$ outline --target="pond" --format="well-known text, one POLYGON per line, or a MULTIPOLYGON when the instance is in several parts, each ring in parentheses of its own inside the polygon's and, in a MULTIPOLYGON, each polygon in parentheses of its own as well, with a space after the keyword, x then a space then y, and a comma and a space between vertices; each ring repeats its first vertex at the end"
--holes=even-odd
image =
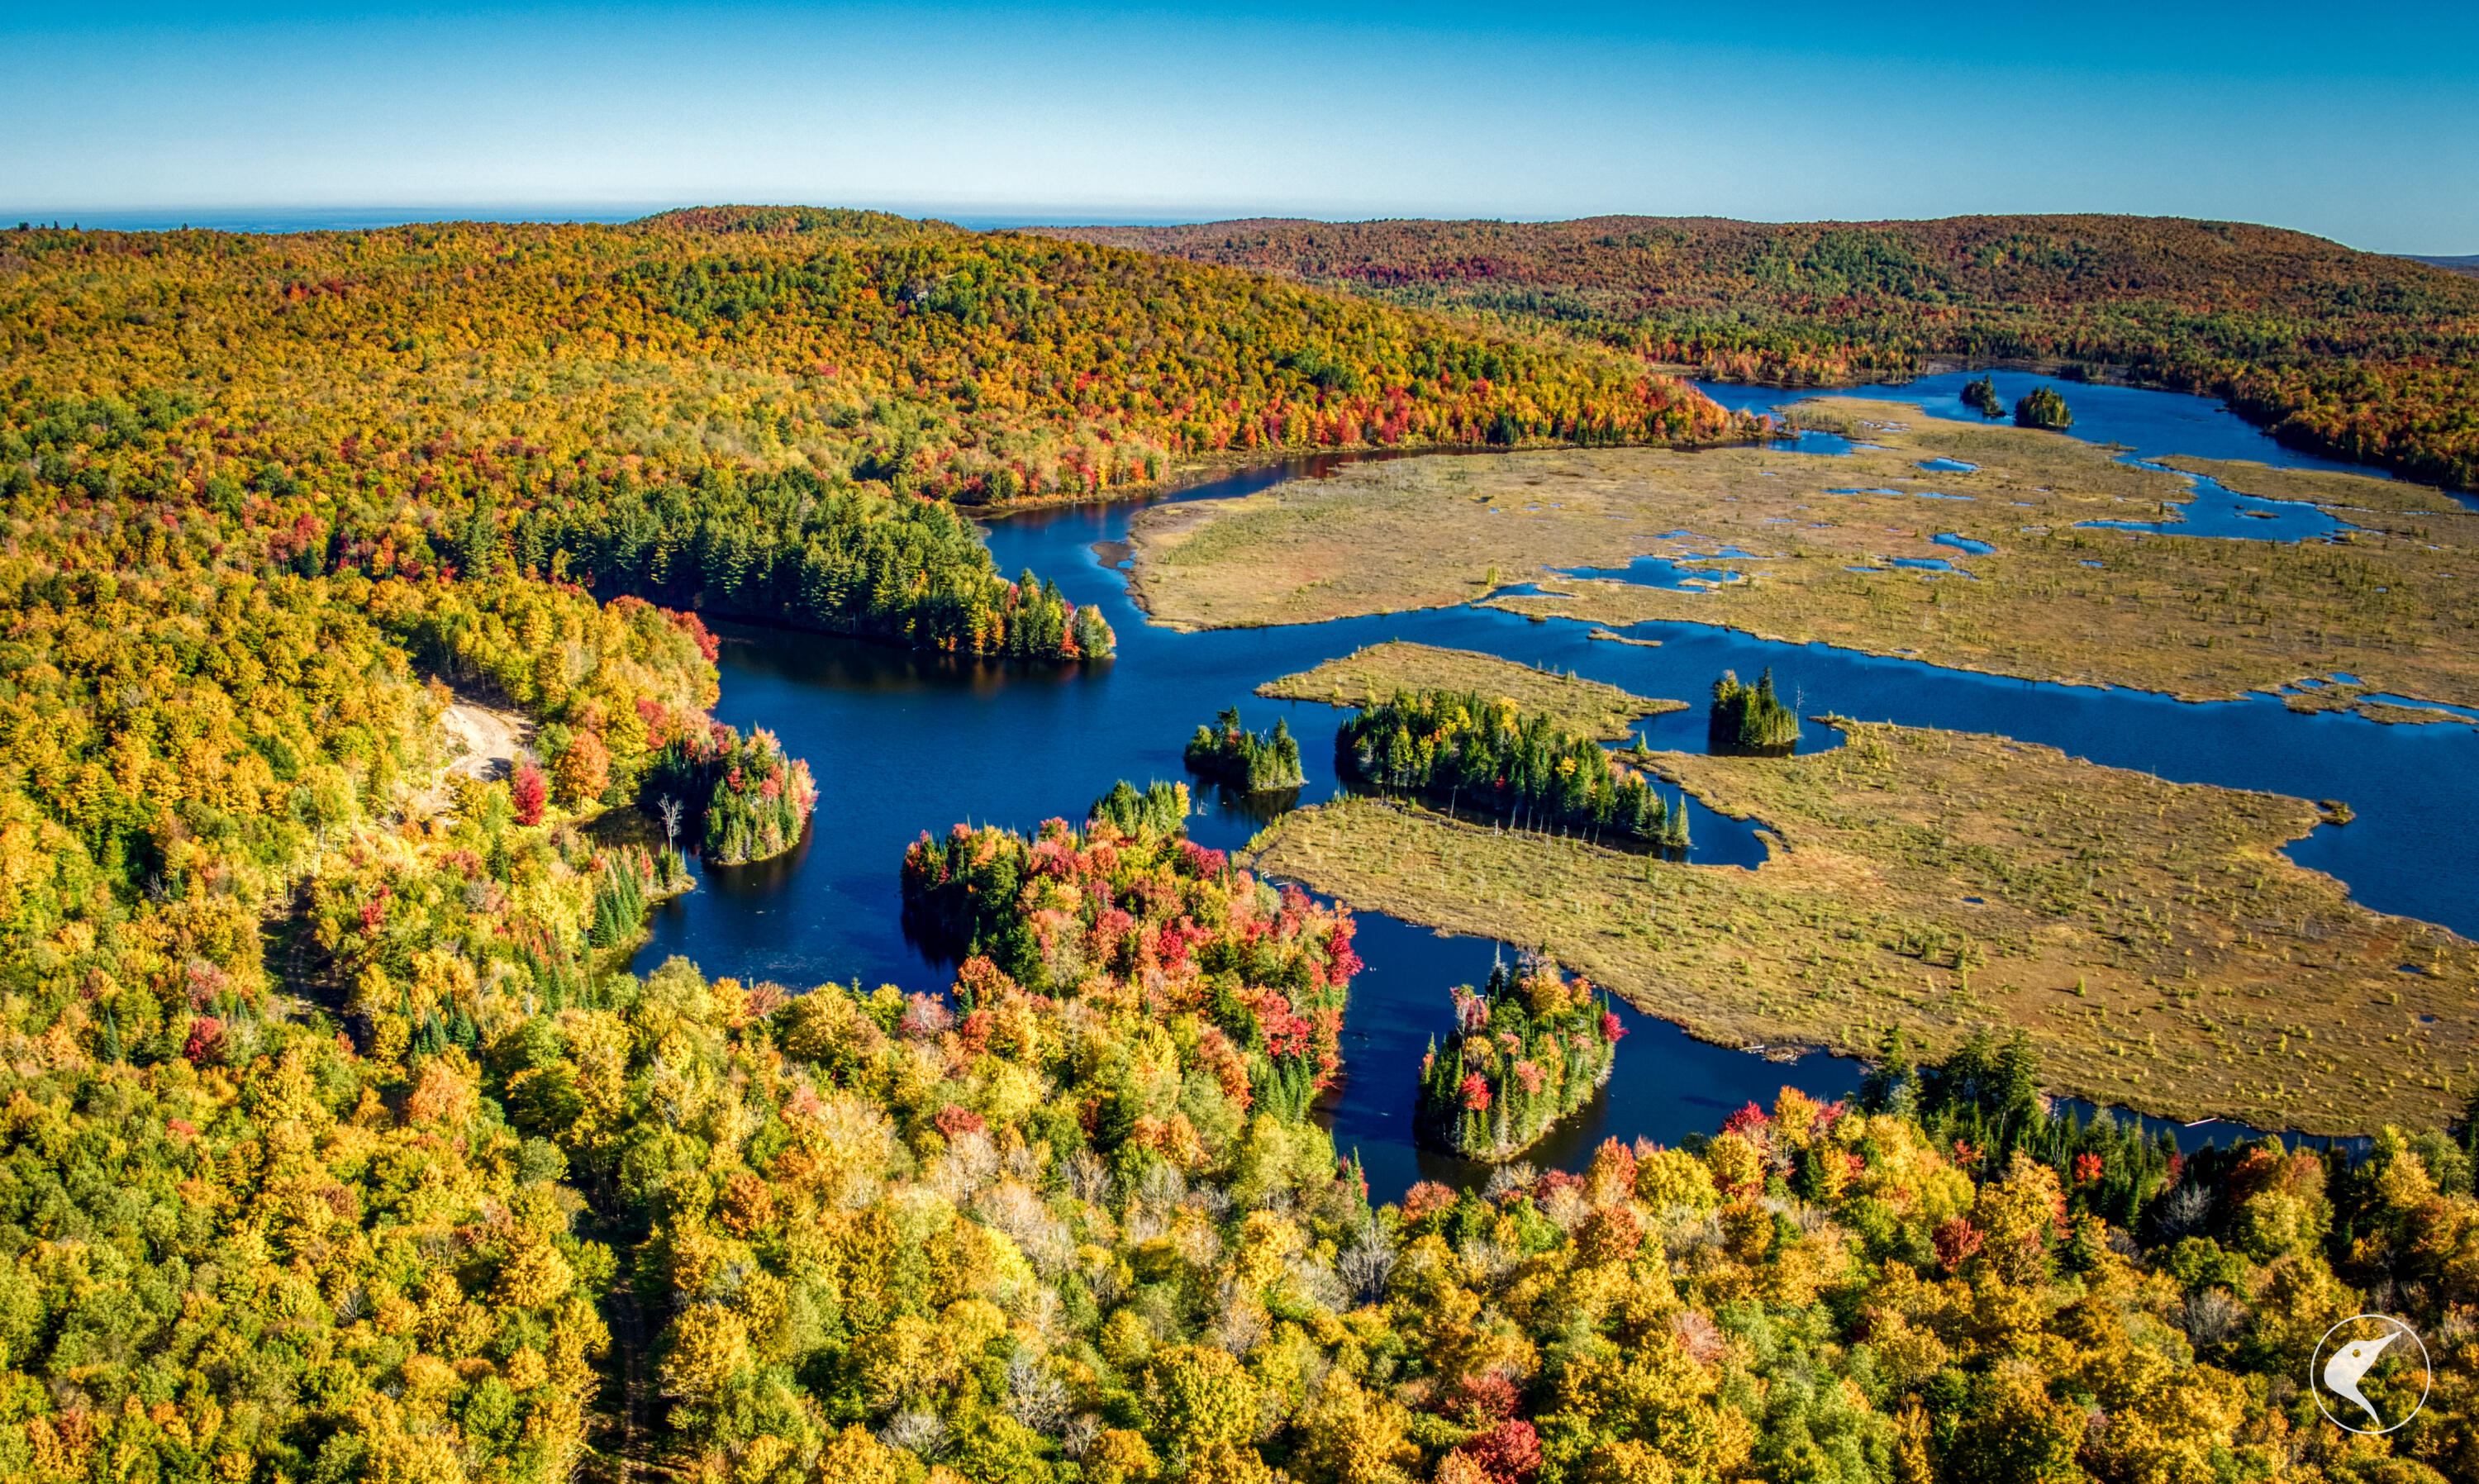
MULTIPOLYGON (((2293 858, 2342 879, 2364 905, 2479 933, 2479 729, 2464 726, 2385 727, 2343 712, 2295 715, 2274 696, 2199 706, 2141 692, 2025 682, 1815 646, 1770 643, 1706 625, 1638 625, 1660 648, 1593 641, 1588 626, 1468 606, 1284 627, 1181 634, 1145 624, 1117 567, 1135 503, 1031 511, 990 523, 987 540, 1002 571, 1035 568, 1079 603, 1099 603, 1121 638, 1113 662, 1065 669, 967 661, 813 634, 723 627, 721 718, 742 728, 767 727, 812 765, 823 798, 811 837, 790 856, 751 867, 700 869, 701 889, 658 908, 638 970, 681 953, 711 973, 805 987, 828 980, 943 989, 951 973, 902 932, 897 869, 907 841, 964 820, 1031 829, 1049 816, 1076 818, 1116 780, 1184 779, 1181 750, 1196 724, 1236 704, 1253 728, 1287 718, 1308 768, 1304 804, 1334 796, 1335 707, 1255 698, 1256 685, 1379 641, 1400 639, 1486 652, 1664 697, 1700 702, 1723 669, 1752 676, 1769 666, 1801 711, 2001 733, 2171 779, 2348 801, 2358 817, 2292 845, 2293 858)), ((1450 1024, 1446 988, 1482 980, 1500 947, 1362 912, 1358 949, 1367 961, 1345 1025, 1346 1080, 1324 1110, 1344 1147, 1361 1151, 1378 1199, 1393 1198, 1415 1178, 1470 1178, 1475 1171, 1412 1149, 1407 1137, 1420 1048, 1450 1024)), ((1674 1140, 1789 1083, 1829 1096, 1856 1087, 1858 1064, 1818 1054, 1782 1062, 1700 1043, 1655 1018, 1622 1010, 1630 1027, 1611 1087, 1535 1159, 1573 1164, 1607 1135, 1674 1140)), ((2076 431, 2218 429, 2235 418, 2192 397, 2108 388, 2112 412, 2086 420, 2080 399, 2076 431)), ((1697 860, 1751 866, 1763 857, 1753 826, 1691 806, 1697 860)), ((1215 849, 1241 846, 1262 824, 1245 805, 1202 789, 1191 833, 1215 849)), ((1701 704, 1637 724, 1650 747, 1700 751, 1705 726, 1701 704)), ((1173 499, 1239 495, 1333 465, 1327 459, 1242 472, 1173 499)), ((2304 463, 2253 430, 2243 449, 2204 437, 2191 451, 2304 463)), ((2153 436, 2148 452, 2183 451, 2153 436)))
MULTIPOLYGON (((2208 476, 2186 474, 2194 493, 2190 501, 2166 503, 2161 519, 2149 522, 2115 520, 2083 522, 2079 526, 2133 530, 2162 534, 2291 543, 2310 540, 2329 540, 2338 532, 2356 528, 2311 503, 2266 499, 2239 495, 2208 476), (2177 519, 2167 518, 2169 509, 2176 511, 2177 519)), ((2126 461, 2166 473, 2178 473, 2146 460, 2131 457, 2126 461)))
MULTIPOLYGON (((1745 580, 1743 573, 1730 569, 1695 564, 1702 559, 1691 558, 1686 561, 1654 555, 1637 556, 1625 567, 1555 569, 1562 576, 1608 579, 1638 585, 1679 591, 1700 591, 1721 584, 1745 580)), ((1730 550, 1730 554, 1744 557, 1752 554, 1730 550)))

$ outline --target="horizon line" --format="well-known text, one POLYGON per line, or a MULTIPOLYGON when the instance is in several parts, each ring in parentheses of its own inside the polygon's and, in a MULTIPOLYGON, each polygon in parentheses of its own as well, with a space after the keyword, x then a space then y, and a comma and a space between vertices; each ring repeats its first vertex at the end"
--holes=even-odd
POLYGON ((379 230, 395 227, 457 223, 624 225, 674 212, 739 208, 866 211, 983 232, 1034 228, 1200 226, 1254 220, 1349 225, 1388 222, 1495 222, 1536 226, 1614 217, 1746 222, 1758 225, 1863 225, 1996 217, 2088 217, 2244 225, 2317 238, 2355 252, 2416 261, 2479 262, 2479 253, 2379 252, 2282 223, 2234 218, 2107 211, 1966 212, 1930 217, 1765 217, 1636 211, 1586 212, 1572 216, 1503 215, 1324 215, 1312 208, 1199 207, 1191 210, 1043 204, 900 202, 832 205, 810 201, 684 201, 663 198, 543 203, 516 201, 283 205, 268 204, 102 207, 38 210, 0 206, 0 231, 11 227, 102 231, 151 232, 200 230, 271 236, 304 232, 379 230))

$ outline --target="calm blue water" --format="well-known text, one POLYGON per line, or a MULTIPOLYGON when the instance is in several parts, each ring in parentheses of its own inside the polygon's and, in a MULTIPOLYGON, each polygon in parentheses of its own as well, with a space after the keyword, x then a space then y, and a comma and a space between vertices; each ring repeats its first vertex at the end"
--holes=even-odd
MULTIPOLYGON (((1731 569, 1699 565, 1652 555, 1639 556, 1623 568, 1599 568, 1552 569, 1567 576, 1616 580, 1631 584, 1678 591, 1699 591, 1713 585, 1744 580, 1744 575, 1731 569)), ((1743 557, 1753 555, 1730 548, 1728 554, 1743 557)))
POLYGON ((1853 487, 1828 488, 1825 493, 1845 495, 1857 494, 1891 495, 1952 500, 1974 500, 1977 497, 1922 490, 1901 489, 1884 487, 1863 488, 1853 487))
MULTIPOLYGON (((2274 696, 2199 706, 2146 693, 2017 681, 1813 646, 1768 643, 1706 625, 1637 625, 1659 649, 1592 641, 1586 625, 1461 607, 1290 627, 1181 634, 1147 626, 1092 546, 1124 539, 1133 504, 1029 512, 993 523, 987 539, 1002 571, 1031 567, 1057 579, 1077 603, 1100 603, 1121 637, 1114 662, 1064 670, 955 660, 822 636, 768 630, 728 630, 718 715, 739 727, 767 726, 811 763, 825 795, 812 837, 791 856, 753 867, 703 870, 701 889, 660 909, 638 968, 685 953, 708 972, 805 986, 831 979, 939 989, 949 977, 900 930, 897 869, 907 841, 962 819, 1031 829, 1048 816, 1077 817, 1116 780, 1183 779, 1181 749, 1196 724, 1234 703, 1255 728, 1283 715, 1301 741, 1312 801, 1333 796, 1332 734, 1344 714, 1325 705, 1258 700, 1256 685, 1388 638, 1479 650, 1622 685, 1642 695, 1699 701, 1724 668, 1750 677, 1769 666, 1801 710, 2005 734, 2168 778, 2350 802, 2358 816, 2291 846, 2293 858, 2344 880, 2366 906, 2479 932, 2479 728, 2385 727, 2345 714, 2293 715, 2274 696)), ((1360 950, 1368 962, 1344 1029, 1350 1075, 1329 1111, 1343 1143, 1360 1148, 1381 1199, 1420 1174, 1458 1173, 1405 1141, 1419 1048, 1448 1026, 1446 986, 1481 980, 1497 949, 1364 912, 1360 950)), ((1856 1087, 1856 1063, 1815 1055, 1789 1066, 1694 1041, 1672 1026, 1622 1010, 1631 1027, 1611 1089, 1541 1159, 1572 1164, 1606 1135, 1674 1139, 1789 1082, 1827 1095, 1856 1087)), ((2168 394, 2109 390, 2120 426, 2220 428, 2209 404, 2168 394)), ((1753 827, 1690 806, 1699 860, 1751 865, 1762 857, 1753 827)), ((1242 844, 1262 822, 1241 805, 1206 794, 1193 834, 1220 849, 1242 844)), ((1701 749, 1701 706, 1644 720, 1637 729, 1657 749, 1701 749)), ((1248 471, 1177 498, 1213 498, 1265 487, 1317 466, 1248 471)), ((2254 434, 2256 448, 2207 448, 2215 456, 2288 456, 2254 434)), ((2083 418, 2075 432, 2108 432, 2108 417, 2083 418)), ((1811 726, 1808 746, 1832 738, 1811 726)))
POLYGON ((2371 470, 2287 448, 2214 399, 2128 387, 2079 383, 2022 371, 1953 371, 1922 378, 1838 388, 1795 390, 1732 383, 1696 381, 1697 387, 1728 408, 1758 413, 1773 412, 1797 401, 1818 396, 1863 396, 1909 403, 1935 417, 1977 422, 1988 422, 1960 402, 1964 383, 1986 374, 2007 406, 2041 384, 2053 386, 2065 397, 2075 420, 2069 435, 2089 442, 2119 446, 2146 457, 2179 454, 2201 458, 2251 460, 2279 467, 2371 473, 2371 470))
MULTIPOLYGON (((2068 436, 2125 448, 2130 463, 2174 454, 2211 459, 2249 460, 2282 468, 2322 470, 2388 477, 2380 471, 2288 448, 2213 399, 2129 387, 2073 382, 2022 371, 1956 371, 1910 380, 1825 389, 1789 390, 1735 383, 1695 382, 1699 389, 1732 410, 1771 413, 1816 396, 1856 395, 1904 402, 1939 419, 1989 422, 1960 401, 1962 385, 1985 374, 2007 406, 2039 385, 2052 385, 2064 397, 2075 418, 2068 436)), ((2312 532, 2304 516, 2291 527, 2258 528, 2262 523, 2237 518, 2237 526, 2207 529, 2172 522, 2162 527, 2167 533, 2295 540, 2306 534, 2328 536, 2340 524, 2315 513, 2327 525, 2312 532)), ((2221 522, 2225 500, 2259 510, 2314 509, 2208 492, 2199 480, 2197 506, 2182 507, 2189 522, 2221 522)), ((1923 469, 1952 469, 1958 461, 1940 459, 1923 462, 1923 469)), ((2479 496, 2455 494, 2466 504, 2479 509, 2479 496)))
MULTIPOLYGON (((2185 474, 2194 494, 2188 502, 2169 502, 2180 518, 2148 522, 2108 520, 2079 523, 2081 527, 2113 528, 2175 535, 2292 543, 2309 540, 2328 540, 2338 532, 2354 528, 2312 503, 2265 499, 2237 494, 2208 476, 2185 474)), ((2166 473, 2178 473, 2136 457, 2127 461, 2166 473)))
POLYGON ((1951 546, 1974 555, 1993 553, 1996 550, 1993 545, 1951 532, 1936 534, 1930 538, 1933 543, 1951 546))

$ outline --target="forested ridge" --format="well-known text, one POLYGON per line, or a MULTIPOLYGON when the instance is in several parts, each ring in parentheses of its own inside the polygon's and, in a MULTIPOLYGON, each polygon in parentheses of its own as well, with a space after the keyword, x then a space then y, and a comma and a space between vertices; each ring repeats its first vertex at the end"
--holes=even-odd
POLYGON ((2465 488, 2479 483, 2479 282, 2428 263, 2355 251, 2305 234, 2241 223, 2103 216, 2016 216, 1877 222, 1754 223, 1715 218, 1608 217, 1562 222, 1241 220, 1187 226, 1043 229, 1056 235, 1275 272, 1393 302, 1474 313, 1495 323, 1541 323, 1725 379, 1830 385, 1915 373, 1930 359, 2054 361, 2218 397, 2292 445, 2465 488))
MULTIPOLYGON (((626 226, 452 224, 271 237, 198 232, 138 234, 25 229, 0 234, 0 358, 16 384, 10 426, 106 424, 71 398, 108 397, 183 427, 185 447, 282 471, 316 500, 360 491, 461 517, 477 499, 557 499, 630 470, 642 483, 690 482, 709 469, 785 470, 970 501, 1112 489, 1160 478, 1171 458, 1209 451, 1551 438, 1710 438, 1726 425, 1710 402, 1618 358, 1146 254, 855 213, 728 209, 672 214, 626 226)), ((169 488, 189 468, 127 456, 99 461, 121 479, 169 488)))

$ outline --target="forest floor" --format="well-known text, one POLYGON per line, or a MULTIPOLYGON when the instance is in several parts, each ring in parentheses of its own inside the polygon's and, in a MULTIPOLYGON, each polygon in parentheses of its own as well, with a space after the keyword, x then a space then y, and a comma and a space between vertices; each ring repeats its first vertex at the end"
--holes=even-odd
POLYGON ((2116 462, 2113 450, 2057 434, 1932 419, 1904 404, 1828 397, 1799 405, 1804 422, 1845 429, 1872 446, 1834 456, 1770 448, 1569 449, 1368 461, 1237 499, 1153 506, 1133 523, 1134 592, 1157 622, 1187 628, 1294 624, 1472 601, 1620 627, 1653 619, 1716 624, 1792 643, 1816 642, 1988 673, 2221 700, 2340 672, 2383 693, 2479 705, 2479 516, 2427 487, 2368 476, 2177 459, 2248 496, 2312 499, 2361 530, 2299 545, 2077 527, 2088 520, 2172 521, 2192 489, 2179 474, 2116 462), (1561 575, 1558 569, 1617 569, 1643 555, 1673 556, 1682 573, 1737 571, 1745 579, 1681 589, 1561 575), (1893 560, 1943 559, 1955 573, 1895 568, 1893 560), (1931 538, 1948 532, 1994 549, 1982 555, 1931 538), (1937 457, 1978 466, 1970 471, 1922 469, 1937 457))
POLYGON ((2279 849, 2324 820, 2316 806, 2276 795, 2174 783, 2000 737, 1836 721, 1849 745, 1814 755, 1773 760, 1655 753, 1650 769, 1723 812, 1765 825, 1771 857, 1758 869, 1685 864, 1464 823, 1396 800, 1348 799, 1291 813, 1252 842, 1253 868, 1417 923, 1536 946, 1643 1010, 1725 1045, 1806 1044, 1873 1055, 1892 1030, 1941 1055, 1981 1027, 2031 1033, 2052 1091, 2185 1119, 2218 1116, 2317 1133, 2364 1134, 2385 1121, 2441 1127, 2479 1080, 2479 947, 2437 926, 2364 910, 2334 878, 2296 866, 2279 849))
POLYGON ((1523 711, 1548 714, 1570 732, 1607 741, 1629 737, 1633 723, 1643 717, 1686 709, 1687 702, 1638 696, 1614 685, 1513 663, 1486 653, 1391 640, 1326 662, 1311 670, 1267 682, 1256 688, 1260 696, 1362 707, 1385 701, 1398 692, 1436 690, 1483 693, 1487 698, 1511 698, 1523 711))

